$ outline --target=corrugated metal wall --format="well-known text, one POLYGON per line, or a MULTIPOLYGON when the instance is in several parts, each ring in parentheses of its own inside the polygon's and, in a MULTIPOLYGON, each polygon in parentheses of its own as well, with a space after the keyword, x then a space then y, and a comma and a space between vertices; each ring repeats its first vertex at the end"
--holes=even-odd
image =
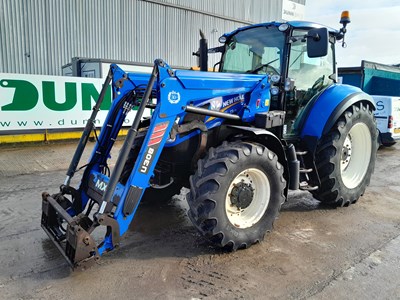
MULTIPOLYGON (((120 0, 107 1, 101 0, 0 0, 0 72, 60 75, 62 65, 69 63, 72 57, 82 57, 143 62, 151 62, 156 58, 164 58, 170 65, 191 66, 196 64, 196 60, 191 54, 198 48, 199 32, 200 27, 209 39, 209 47, 218 46, 218 37, 224 33, 248 24, 281 19, 282 0, 120 0)), ((295 2, 305 4, 305 0, 295 0, 295 2)))

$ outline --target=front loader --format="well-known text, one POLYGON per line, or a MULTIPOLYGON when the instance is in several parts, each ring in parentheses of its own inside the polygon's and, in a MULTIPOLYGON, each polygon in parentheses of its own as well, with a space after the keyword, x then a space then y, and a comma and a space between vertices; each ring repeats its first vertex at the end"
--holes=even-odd
POLYGON ((207 53, 222 52, 218 72, 201 72, 171 69, 162 59, 156 60, 151 74, 126 73, 116 65, 111 66, 98 100, 80 140, 63 185, 57 194, 42 193, 42 227, 73 268, 86 268, 96 262, 103 254, 116 248, 131 222, 141 201, 163 201, 178 193, 183 186, 188 188, 189 217, 199 232, 215 246, 230 250, 246 248, 262 240, 266 232, 271 230, 282 204, 287 200, 288 190, 304 189, 311 192, 319 201, 337 206, 346 206, 356 202, 366 189, 373 171, 377 147, 377 132, 372 112, 376 106, 371 97, 355 87, 336 84, 335 42, 344 40, 349 15, 343 14, 341 21, 343 28, 336 30, 308 22, 266 23, 240 28, 219 38, 223 46, 205 51, 204 47, 198 52, 203 70, 207 68, 207 53), (113 94, 113 102, 78 187, 72 187, 71 180, 78 169, 79 162, 107 88, 111 83, 113 94), (112 172, 108 166, 111 151, 126 116, 133 109, 137 111, 112 172), (103 240, 98 244, 92 233, 103 225, 106 233, 103 240), (143 117, 146 109, 152 109, 151 117, 143 117))

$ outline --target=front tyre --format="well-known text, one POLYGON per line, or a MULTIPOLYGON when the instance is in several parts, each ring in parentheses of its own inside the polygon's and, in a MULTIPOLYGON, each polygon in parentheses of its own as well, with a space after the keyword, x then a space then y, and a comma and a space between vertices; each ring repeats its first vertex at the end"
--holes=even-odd
POLYGON ((327 135, 322 137, 317 147, 316 156, 316 164, 321 181, 321 185, 319 189, 312 192, 314 197, 321 202, 332 204, 339 206, 346 206, 356 202, 363 193, 368 185, 375 166, 376 154, 378 146, 376 125, 373 114, 368 105, 361 102, 347 109, 327 135))
POLYGON ((259 143, 241 142, 225 143, 215 149, 211 148, 207 156, 198 162, 198 170, 190 179, 190 191, 187 196, 190 209, 189 216, 196 228, 217 247, 222 247, 228 250, 236 250, 240 248, 246 248, 262 240, 266 232, 271 230, 282 204, 285 200, 284 191, 286 184, 283 174, 283 167, 278 161, 277 155, 259 143))

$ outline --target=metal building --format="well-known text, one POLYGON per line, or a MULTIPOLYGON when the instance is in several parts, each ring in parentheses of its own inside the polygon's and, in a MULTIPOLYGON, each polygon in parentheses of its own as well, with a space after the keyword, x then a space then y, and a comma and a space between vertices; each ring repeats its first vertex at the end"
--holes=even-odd
MULTIPOLYGON (((48 0, 0 0, 0 72, 57 75, 61 75, 61 67, 71 61, 71 57, 86 57, 151 63, 156 58, 164 58, 170 65, 190 67, 196 64, 196 58, 192 56, 192 52, 198 50, 199 28, 204 31, 209 41, 209 47, 218 46, 218 37, 224 33, 245 25, 282 19, 282 11, 283 3, 288 0, 142 0, 66 0, 62 1, 48 0)), ((305 0, 291 0, 296 3, 305 4, 305 0)))

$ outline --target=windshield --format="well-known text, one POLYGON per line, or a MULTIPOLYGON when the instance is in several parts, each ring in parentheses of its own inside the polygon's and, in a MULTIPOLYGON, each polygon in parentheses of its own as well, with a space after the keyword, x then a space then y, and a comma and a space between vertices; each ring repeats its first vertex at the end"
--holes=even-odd
POLYGON ((225 46, 225 52, 222 59, 221 72, 240 73, 247 73, 264 74, 268 73, 279 74, 281 73, 281 64, 285 39, 284 33, 280 32, 276 26, 271 25, 266 27, 260 27, 252 28, 239 32, 230 38, 225 46))

